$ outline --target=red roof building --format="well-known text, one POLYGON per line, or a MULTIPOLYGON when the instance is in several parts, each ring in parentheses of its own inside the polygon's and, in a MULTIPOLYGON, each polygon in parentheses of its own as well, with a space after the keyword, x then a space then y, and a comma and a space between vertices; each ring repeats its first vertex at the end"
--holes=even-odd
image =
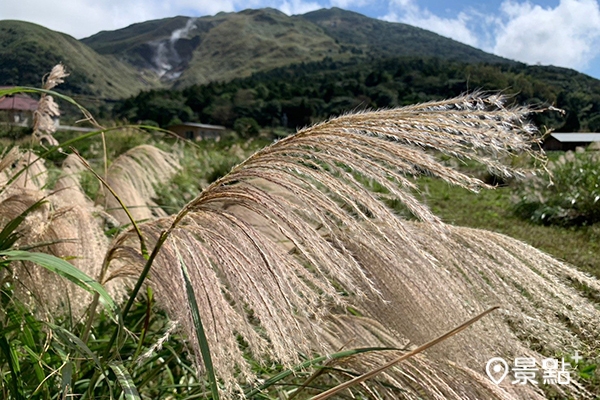
POLYGON ((38 101, 25 94, 18 93, 17 94, 0 97, 0 114, 5 115, 1 119, 6 122, 20 124, 27 124, 32 114, 38 108, 38 101))

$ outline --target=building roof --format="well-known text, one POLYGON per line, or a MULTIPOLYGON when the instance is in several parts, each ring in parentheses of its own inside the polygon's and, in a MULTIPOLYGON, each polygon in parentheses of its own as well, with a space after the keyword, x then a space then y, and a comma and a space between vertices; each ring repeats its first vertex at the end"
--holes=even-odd
POLYGON ((600 142, 600 133, 552 133, 550 136, 554 138, 563 143, 570 142, 587 143, 596 142, 600 142))
POLYGON ((170 127, 183 126, 192 127, 209 129, 218 130, 223 130, 227 129, 223 126, 217 125, 204 124, 200 123, 184 122, 185 123, 175 124, 170 126, 169 129, 170 127))
POLYGON ((38 107, 38 101, 26 95, 22 94, 16 94, 12 96, 6 96, 0 97, 0 110, 30 111, 35 111, 38 107))

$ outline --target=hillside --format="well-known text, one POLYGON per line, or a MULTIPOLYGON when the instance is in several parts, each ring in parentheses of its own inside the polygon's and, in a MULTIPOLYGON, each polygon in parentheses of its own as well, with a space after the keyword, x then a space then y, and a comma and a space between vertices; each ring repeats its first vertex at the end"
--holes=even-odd
POLYGON ((339 43, 344 51, 366 56, 370 58, 382 58, 402 56, 415 57, 438 57, 443 59, 467 62, 510 63, 507 59, 493 55, 426 30, 402 23, 393 23, 367 17, 358 13, 337 8, 316 10, 294 18, 308 21, 321 27, 325 33, 339 43))
MULTIPOLYGON (((592 129, 600 124, 596 108, 585 108, 594 98, 598 81, 571 70, 551 67, 532 67, 525 72, 518 63, 501 58, 422 29, 403 24, 386 22, 337 8, 325 9, 290 17, 277 10, 267 8, 195 18, 181 16, 139 23, 114 31, 104 31, 80 41, 68 36, 33 24, 14 21, 0 21, 0 85, 40 85, 40 77, 61 60, 72 74, 63 87, 67 93, 105 98, 126 98, 147 89, 177 89, 220 82, 224 83, 281 68, 292 67, 291 71, 306 65, 337 69, 340 65, 353 66, 357 72, 379 68, 392 76, 393 83, 383 82, 374 89, 357 88, 352 95, 337 87, 329 90, 339 104, 321 110, 335 113, 357 103, 384 106, 443 96, 452 96, 464 91, 478 88, 477 82, 495 82, 487 89, 512 90, 517 93, 535 93, 534 98, 522 94, 520 99, 565 104, 567 109, 587 111, 572 115, 569 124, 552 124, 569 130, 592 129), (400 58, 413 60, 400 71, 393 65, 373 65, 400 58), (503 76, 499 69, 521 68, 521 72, 503 76), (475 65, 489 66, 470 70, 467 75, 464 71, 475 65), (453 73, 445 73, 442 68, 451 68, 453 73), (435 58, 443 64, 431 63, 435 58), (460 63, 451 66, 447 62, 460 63)), ((222 115, 217 119, 230 119, 229 103, 245 102, 239 99, 221 99, 225 106, 211 105, 222 115)), ((300 85, 311 87, 315 79, 320 80, 315 74, 300 85)), ((297 78, 293 73, 281 83, 287 85, 297 78)), ((369 87, 364 75, 355 79, 369 87)), ((334 81, 338 78, 333 75, 325 79, 334 81)), ((293 96, 312 98, 312 94, 293 96)))
POLYGON ((256 10, 246 10, 236 13, 220 13, 214 16, 197 18, 176 17, 135 24, 121 30, 101 32, 81 41, 100 53, 115 56, 139 68, 145 68, 157 72, 169 86, 180 87, 249 76, 253 73, 293 64, 319 61, 326 57, 336 60, 368 60, 400 56, 439 57, 445 59, 469 62, 510 63, 510 61, 484 52, 422 29, 403 24, 385 22, 337 8, 320 10, 303 15, 290 17, 276 10, 267 8, 256 10))
POLYGON ((81 41, 101 53, 113 55, 140 68, 147 68, 156 72, 166 81, 180 87, 217 81, 227 81, 237 77, 249 76, 254 72, 266 70, 298 62, 316 61, 340 52, 340 46, 317 26, 301 19, 291 18, 274 9, 244 10, 238 13, 220 13, 214 16, 191 19, 184 16, 141 23, 113 32, 102 32, 81 41))
POLYGON ((4 20, 0 22, 0 85, 19 85, 40 86, 42 76, 50 71, 53 66, 60 62, 65 64, 71 76, 60 89, 73 94, 104 98, 120 98, 134 94, 143 89, 154 87, 151 76, 145 76, 131 66, 119 61, 115 56, 101 55, 72 37, 28 22, 4 20))
POLYGON ((113 109, 115 118, 123 118, 131 121, 151 120, 162 126, 178 121, 199 121, 234 127, 237 121, 250 118, 263 127, 295 129, 353 110, 392 107, 452 97, 474 90, 500 91, 512 96, 510 102, 546 107, 552 105, 567 111, 566 117, 557 112, 537 113, 531 116, 538 125, 561 131, 600 131, 600 81, 572 70, 554 67, 530 66, 519 63, 487 64, 418 57, 396 57, 367 62, 363 60, 334 61, 330 59, 317 62, 296 64, 254 74, 250 77, 235 79, 226 83, 212 83, 205 85, 194 85, 182 90, 165 90, 144 92, 137 96, 118 102, 113 109))

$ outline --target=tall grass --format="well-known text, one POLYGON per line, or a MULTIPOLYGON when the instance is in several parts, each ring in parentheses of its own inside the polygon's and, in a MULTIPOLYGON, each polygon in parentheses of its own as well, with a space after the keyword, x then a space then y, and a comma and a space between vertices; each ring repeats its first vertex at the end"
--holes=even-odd
MULTIPOLYGON (((107 192, 95 201, 86 197, 78 178, 86 162, 69 155, 54 190, 45 188, 42 159, 19 168, 17 160, 38 159, 14 150, 1 165, 6 176, 0 197, 5 230, 0 233, 2 296, 0 339, 3 396, 7 398, 68 398, 159 398, 308 396, 344 380, 405 358, 413 346, 423 344, 499 304, 502 311, 490 315, 443 344, 382 371, 381 376, 348 388, 364 398, 543 398, 543 393, 535 386, 493 385, 482 370, 488 358, 550 355, 570 350, 590 351, 597 343, 600 315, 599 307, 580 295, 580 290, 600 294, 599 282, 515 239, 494 233, 446 225, 419 200, 413 178, 426 174, 473 191, 490 188, 483 181, 450 167, 436 155, 477 161, 502 177, 527 173, 501 162, 521 151, 542 160, 530 150, 536 141, 536 129, 527 122, 528 108, 505 108, 501 96, 474 94, 448 100, 394 109, 345 115, 305 129, 258 151, 207 186, 177 213, 164 216, 154 208, 155 184, 174 175, 179 168, 174 156, 147 146, 131 149, 98 174, 107 192), (403 204, 404 217, 386 205, 391 201, 403 204), (108 241, 111 223, 121 232, 108 241), (311 376, 310 365, 325 371, 311 376), (189 349, 189 359, 183 358, 184 348, 189 349), (319 356, 331 353, 330 362, 319 356), (266 374, 273 378, 260 385, 266 374), (297 387, 278 387, 283 382, 297 387)), ((553 388, 562 395, 591 396, 582 385, 553 388)), ((60 151, 57 145, 44 153, 60 151)))

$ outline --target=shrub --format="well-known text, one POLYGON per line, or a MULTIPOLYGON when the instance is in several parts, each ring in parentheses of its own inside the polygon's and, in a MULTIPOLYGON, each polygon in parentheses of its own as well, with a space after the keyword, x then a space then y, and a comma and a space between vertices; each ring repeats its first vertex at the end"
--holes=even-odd
POLYGON ((247 117, 237 118, 234 124, 234 130, 243 138, 255 137, 259 134, 260 128, 257 122, 252 118, 247 117))
POLYGON ((600 153, 589 151, 585 152, 568 152, 548 164, 548 170, 550 174, 532 176, 518 186, 519 198, 515 207, 516 213, 522 217, 541 224, 572 225, 589 225, 600 221, 600 153))

